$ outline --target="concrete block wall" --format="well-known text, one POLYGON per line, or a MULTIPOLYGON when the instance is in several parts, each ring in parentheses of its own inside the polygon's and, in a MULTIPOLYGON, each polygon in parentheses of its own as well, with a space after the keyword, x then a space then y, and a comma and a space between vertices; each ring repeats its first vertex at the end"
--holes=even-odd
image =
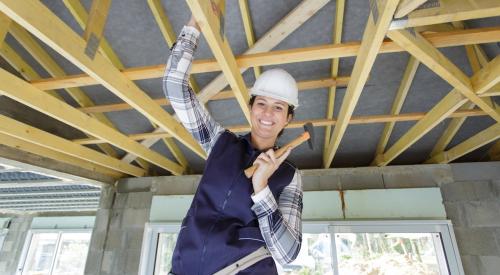
POLYGON ((20 216, 18 217, 13 217, 10 223, 7 234, 5 238, 4 243, 0 252, 0 274, 15 274, 17 270, 18 263, 21 255, 25 240, 27 234, 31 226, 32 218, 31 216, 20 216))
POLYGON ((493 163, 480 163, 452 164, 451 168, 454 181, 450 183, 441 184, 441 191, 447 215, 452 222, 464 269, 465 274, 482 275, 499 274, 500 270, 500 162, 493 163))
POLYGON ((152 193, 148 190, 133 190, 137 192, 125 193, 115 192, 112 188, 103 189, 101 201, 101 208, 98 210, 85 270, 85 274, 91 275, 132 274, 138 273, 143 234, 145 225, 148 221, 152 198, 152 193))

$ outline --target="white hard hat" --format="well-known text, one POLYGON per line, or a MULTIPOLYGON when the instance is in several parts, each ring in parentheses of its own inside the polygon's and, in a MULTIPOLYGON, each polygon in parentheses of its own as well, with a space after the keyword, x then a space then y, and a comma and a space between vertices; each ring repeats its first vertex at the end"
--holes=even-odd
POLYGON ((269 97, 287 102, 289 105, 293 106, 294 109, 298 107, 298 91, 297 84, 295 80, 289 73, 282 69, 272 69, 266 71, 259 76, 250 91, 251 96, 257 96, 257 95, 269 97))

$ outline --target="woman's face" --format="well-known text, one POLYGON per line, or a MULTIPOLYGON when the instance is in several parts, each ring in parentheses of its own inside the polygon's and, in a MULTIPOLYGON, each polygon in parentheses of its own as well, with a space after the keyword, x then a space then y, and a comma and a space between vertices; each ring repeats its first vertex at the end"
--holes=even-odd
POLYGON ((288 104, 284 101, 265 96, 256 96, 253 104, 251 107, 251 111, 252 135, 267 140, 271 138, 273 145, 279 133, 287 124, 291 119, 291 115, 288 115, 288 104))

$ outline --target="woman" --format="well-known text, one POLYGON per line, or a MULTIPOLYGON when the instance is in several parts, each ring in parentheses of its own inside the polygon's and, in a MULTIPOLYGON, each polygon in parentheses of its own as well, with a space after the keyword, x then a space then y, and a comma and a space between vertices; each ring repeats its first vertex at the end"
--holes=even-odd
POLYGON ((193 16, 188 24, 183 28, 176 44, 172 47, 163 82, 164 91, 181 122, 201 145, 208 155, 205 170, 190 208, 182 224, 172 259, 172 274, 228 274, 229 270, 234 273, 243 274, 278 274, 274 260, 283 265, 289 263, 295 259, 300 249, 302 232, 301 225, 302 199, 302 186, 300 174, 293 164, 285 160, 291 151, 289 149, 281 158, 274 155, 275 143, 284 128, 292 118, 294 110, 298 105, 297 87, 294 79, 285 71, 277 69, 267 71, 260 76, 251 90, 250 110, 251 122, 251 132, 244 136, 238 136, 226 130, 212 118, 199 102, 188 84, 189 72, 200 31, 193 16), (251 180, 246 178, 243 170, 253 164, 259 164, 251 180))

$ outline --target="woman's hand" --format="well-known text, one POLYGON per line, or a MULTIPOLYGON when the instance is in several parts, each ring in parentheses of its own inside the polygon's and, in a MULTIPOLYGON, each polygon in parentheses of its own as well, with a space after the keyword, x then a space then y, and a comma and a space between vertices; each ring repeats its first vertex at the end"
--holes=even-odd
POLYGON ((252 177, 252 182, 254 190, 254 194, 256 194, 266 187, 268 184, 268 180, 271 176, 288 156, 292 150, 289 147, 282 156, 278 158, 276 158, 274 150, 270 149, 267 151, 260 154, 254 162, 253 164, 257 164, 258 166, 252 177))

